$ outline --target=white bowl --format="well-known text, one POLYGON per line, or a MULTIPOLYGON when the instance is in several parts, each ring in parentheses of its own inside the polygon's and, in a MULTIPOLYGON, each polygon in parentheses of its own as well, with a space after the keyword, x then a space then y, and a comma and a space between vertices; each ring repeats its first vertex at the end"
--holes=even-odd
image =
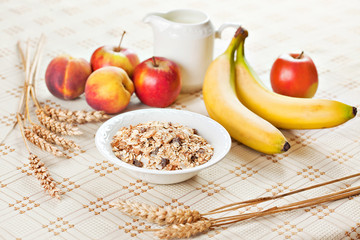
POLYGON ((136 110, 120 114, 104 122, 96 132, 95 141, 97 147, 100 152, 105 158, 122 167, 130 174, 134 177, 150 183, 163 184, 171 184, 184 181, 196 175, 199 171, 211 166, 220 161, 229 152, 231 145, 231 138, 227 131, 218 123, 210 118, 200 114, 188 111, 181 110, 156 108, 154 109, 148 109, 136 110), (131 125, 148 122, 149 121, 160 121, 176 123, 196 129, 199 135, 206 139, 214 148, 214 154, 210 160, 204 164, 191 168, 180 170, 167 171, 142 168, 129 164, 116 157, 112 150, 111 143, 116 132, 123 126, 127 127, 131 125))

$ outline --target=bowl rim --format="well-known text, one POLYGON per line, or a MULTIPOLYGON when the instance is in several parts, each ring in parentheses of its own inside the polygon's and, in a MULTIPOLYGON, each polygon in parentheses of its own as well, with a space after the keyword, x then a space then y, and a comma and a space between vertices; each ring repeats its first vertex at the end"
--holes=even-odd
POLYGON ((127 170, 132 171, 149 174, 164 175, 174 175, 190 173, 199 171, 209 167, 217 163, 221 160, 227 155, 231 148, 232 143, 231 138, 229 134, 225 128, 220 124, 214 120, 202 114, 186 110, 157 108, 153 109, 141 109, 125 112, 113 117, 106 121, 100 126, 96 132, 95 139, 95 143, 98 150, 101 154, 109 160, 121 167, 123 167, 127 170), (199 120, 202 119, 210 122, 217 127, 220 132, 225 136, 224 147, 225 148, 221 150, 221 154, 217 157, 219 158, 212 161, 211 162, 212 158, 207 162, 201 165, 190 168, 183 169, 179 170, 161 170, 142 168, 137 167, 127 163, 118 158, 112 153, 110 160, 108 156, 103 153, 101 149, 100 134, 107 126, 112 124, 120 119, 127 117, 129 115, 134 115, 146 112, 151 113, 162 112, 167 112, 170 114, 183 114, 191 115, 199 120))

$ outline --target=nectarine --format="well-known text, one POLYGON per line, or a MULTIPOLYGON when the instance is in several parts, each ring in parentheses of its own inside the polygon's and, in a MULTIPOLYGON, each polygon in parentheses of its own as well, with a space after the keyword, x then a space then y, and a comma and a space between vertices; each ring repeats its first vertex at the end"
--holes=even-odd
POLYGON ((128 105, 130 101, 131 96, 134 92, 134 87, 133 83, 124 70, 120 68, 111 66, 106 66, 95 71, 90 75, 86 83, 85 90, 85 97, 87 102, 90 106, 96 110, 104 111, 109 114, 115 114, 120 112, 125 109, 128 105))
POLYGON ((76 98, 81 95, 84 91, 85 85, 87 79, 91 73, 91 67, 89 62, 84 59, 80 58, 74 58, 69 55, 61 55, 54 58, 49 64, 46 71, 45 78, 46 85, 49 91, 55 96, 62 99, 69 100, 76 98))

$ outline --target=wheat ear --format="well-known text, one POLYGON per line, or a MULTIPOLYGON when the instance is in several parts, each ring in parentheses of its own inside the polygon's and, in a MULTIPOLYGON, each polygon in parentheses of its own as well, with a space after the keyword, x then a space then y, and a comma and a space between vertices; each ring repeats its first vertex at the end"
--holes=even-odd
POLYGON ((69 124, 63 122, 59 122, 46 115, 46 114, 42 108, 40 108, 36 110, 36 114, 40 123, 52 132, 57 133, 63 135, 79 135, 83 133, 78 130, 79 129, 69 124))
POLYGON ((192 223, 197 221, 202 218, 199 212, 195 210, 185 209, 180 209, 178 208, 174 209, 149 205, 147 204, 133 202, 126 200, 118 200, 111 203, 111 205, 122 212, 134 217, 138 217, 147 221, 161 225, 179 224, 192 223))
POLYGON ((53 178, 50 175, 50 174, 42 161, 34 154, 30 152, 29 160, 29 164, 30 168, 34 173, 36 177, 40 182, 41 186, 48 192, 50 196, 55 197, 59 199, 60 197, 60 191, 57 187, 57 185, 53 178))
POLYGON ((212 224, 211 220, 201 220, 194 223, 179 224, 171 225, 163 229, 156 231, 155 234, 158 238, 162 239, 183 238, 188 238, 195 235, 209 231, 212 225, 212 224))
POLYGON ((61 157, 59 156, 64 156, 64 153, 59 150, 56 146, 54 146, 50 143, 49 143, 42 138, 37 135, 33 132, 32 132, 30 128, 25 127, 24 130, 24 134, 26 138, 27 139, 32 143, 37 146, 41 149, 45 151, 49 152, 56 156, 61 157))
POLYGON ((57 144, 55 145, 61 146, 65 149, 74 149, 79 150, 80 148, 74 141, 70 140, 56 134, 45 128, 44 128, 37 124, 33 123, 32 124, 32 131, 37 135, 42 138, 46 141, 52 144, 57 144))
POLYGON ((92 122, 98 122, 109 119, 111 117, 108 115, 104 113, 106 112, 102 111, 83 111, 85 110, 77 111, 71 111, 67 109, 54 108, 49 106, 50 105, 45 105, 43 109, 46 114, 53 119, 58 121, 70 123, 75 123, 82 124, 92 122))
POLYGON ((26 148, 29 152, 29 166, 38 180, 39 180, 42 187, 48 192, 50 196, 60 198, 59 193, 60 195, 60 191, 58 190, 56 182, 53 179, 42 161, 34 154, 30 151, 30 148, 27 143, 24 130, 25 130, 23 123, 22 117, 20 113, 17 113, 16 116, 17 120, 23 140, 26 148))

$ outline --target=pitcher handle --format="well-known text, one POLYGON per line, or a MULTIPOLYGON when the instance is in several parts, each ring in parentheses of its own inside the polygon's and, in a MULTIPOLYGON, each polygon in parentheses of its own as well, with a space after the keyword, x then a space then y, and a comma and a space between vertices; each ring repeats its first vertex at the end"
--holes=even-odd
POLYGON ((240 24, 236 23, 226 22, 227 23, 223 23, 215 33, 215 38, 221 38, 221 33, 222 35, 223 30, 229 27, 231 27, 236 28, 236 29, 240 27, 240 24))

